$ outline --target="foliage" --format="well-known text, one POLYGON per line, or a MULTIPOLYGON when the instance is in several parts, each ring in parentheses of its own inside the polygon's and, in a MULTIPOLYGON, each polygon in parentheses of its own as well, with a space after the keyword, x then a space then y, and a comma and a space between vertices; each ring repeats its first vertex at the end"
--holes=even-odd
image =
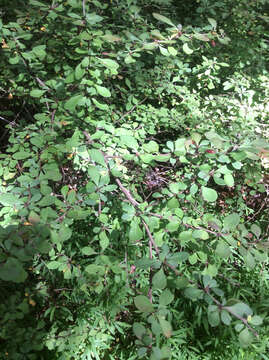
POLYGON ((31 0, 27 3, 17 0, 12 7, 8 3, 1 9, 0 34, 2 41, 0 64, 1 120, 4 124, 2 140, 8 135, 0 159, 0 257, 1 305, 0 358, 21 359, 222 359, 224 354, 229 359, 267 359, 268 345, 268 173, 268 68, 268 15, 265 1, 222 1, 147 1, 137 0, 92 2, 72 0, 54 2, 31 0))

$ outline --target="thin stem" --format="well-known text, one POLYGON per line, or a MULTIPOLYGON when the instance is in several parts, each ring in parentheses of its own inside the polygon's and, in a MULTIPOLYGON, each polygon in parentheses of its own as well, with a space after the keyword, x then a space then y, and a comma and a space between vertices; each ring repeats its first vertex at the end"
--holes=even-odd
POLYGON ((86 17, 86 13, 85 4, 85 0, 82 0, 83 16, 85 18, 86 17))
POLYGON ((153 237, 150 231, 148 226, 144 220, 142 218, 142 222, 147 233, 151 243, 153 246, 158 256, 159 256, 160 252, 158 246, 157 246, 153 237))
POLYGON ((127 189, 122 185, 121 181, 117 178, 115 180, 121 190, 129 201, 134 207, 138 207, 140 205, 133 197, 127 189))

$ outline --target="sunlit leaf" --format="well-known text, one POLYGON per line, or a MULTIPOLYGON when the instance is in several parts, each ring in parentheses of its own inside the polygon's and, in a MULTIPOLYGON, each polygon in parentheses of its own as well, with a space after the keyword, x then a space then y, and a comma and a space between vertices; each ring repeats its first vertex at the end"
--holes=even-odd
POLYGON ((173 24, 171 20, 166 17, 162 15, 157 13, 153 13, 153 17, 160 21, 172 26, 175 27, 175 25, 173 24))
POLYGON ((215 202, 217 199, 218 195, 216 191, 214 189, 203 186, 202 189, 202 195, 205 201, 210 202, 215 202))

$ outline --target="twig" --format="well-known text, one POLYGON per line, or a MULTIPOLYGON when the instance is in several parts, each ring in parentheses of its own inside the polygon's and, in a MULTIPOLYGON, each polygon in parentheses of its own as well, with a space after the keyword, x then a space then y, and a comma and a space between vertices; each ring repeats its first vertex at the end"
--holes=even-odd
POLYGON ((51 116, 51 127, 53 127, 55 117, 56 109, 52 111, 51 116))
POLYGON ((248 221, 250 221, 254 219, 262 210, 266 204, 267 203, 267 199, 265 199, 265 200, 262 204, 260 208, 249 218, 248 217, 248 221))
POLYGON ((99 201, 98 206, 98 217, 101 215, 102 211, 102 205, 101 201, 99 201))
POLYGON ((85 4, 85 0, 82 0, 83 16, 85 18, 86 17, 86 13, 85 4))
POLYGON ((193 225, 185 224, 183 223, 184 226, 188 228, 191 228, 195 230, 202 230, 214 235, 218 237, 224 237, 230 235, 227 233, 215 232, 211 230, 205 228, 192 226, 193 225))
POLYGON ((126 287, 127 287, 131 286, 129 284, 129 279, 128 264, 128 257, 127 250, 125 250, 125 258, 124 260, 126 268, 126 287))
POLYGON ((83 131, 83 133, 87 139, 89 144, 92 144, 93 142, 93 141, 90 136, 86 131, 83 131))
POLYGON ((117 178, 115 180, 121 190, 129 201, 134 207, 138 207, 140 205, 133 197, 127 189, 122 185, 121 181, 117 178))
POLYGON ((250 326, 247 320, 247 319, 244 318, 238 315, 232 311, 230 307, 226 306, 222 306, 222 309, 227 311, 232 315, 238 319, 242 322, 243 322, 246 327, 254 334, 254 336, 258 338, 259 336, 257 332, 250 326))
MULTIPOLYGON (((152 303, 152 283, 153 275, 152 266, 150 266, 149 281, 149 287, 148 296, 151 303, 152 303)), ((149 257, 151 260, 153 256, 152 255, 152 243, 150 239, 149 242, 149 257)))
POLYGON ((0 115, 0 119, 11 125, 16 125, 17 127, 17 125, 14 121, 10 121, 1 116, 0 115))
POLYGON ((144 220, 142 218, 142 222, 147 233, 149 237, 150 241, 154 248, 158 256, 160 255, 160 252, 157 245, 156 244, 152 235, 150 231, 148 226, 144 220))

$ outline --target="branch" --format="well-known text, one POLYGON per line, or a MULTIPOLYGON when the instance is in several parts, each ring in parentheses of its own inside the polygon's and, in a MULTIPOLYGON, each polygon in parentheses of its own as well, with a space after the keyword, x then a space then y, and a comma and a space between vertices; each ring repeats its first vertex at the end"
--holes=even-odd
POLYGON ((82 0, 83 16, 85 18, 86 17, 86 13, 85 4, 85 0, 82 0))
MULTIPOLYGON (((149 287, 148 296, 151 303, 152 303, 152 283, 153 275, 152 266, 150 266, 149 281, 149 287)), ((151 260, 153 256, 152 255, 152 243, 150 239, 149 240, 149 257, 151 260)))
POLYGON ((258 333, 251 327, 246 319, 240 316, 233 312, 229 306, 223 306, 215 297, 210 294, 210 290, 207 286, 207 288, 204 288, 203 290, 213 301, 220 309, 221 310, 225 310, 238 319, 254 334, 257 338, 259 337, 258 333))
POLYGON ((257 332, 250 326, 247 320, 247 319, 244 318, 238 315, 231 310, 230 307, 222 306, 222 310, 223 309, 227 311, 232 315, 238 319, 242 322, 243 322, 246 327, 254 334, 254 336, 258 338, 259 336, 257 332))
POLYGON ((14 121, 10 121, 1 116, 0 115, 0 119, 11 125, 11 126, 16 125, 17 127, 17 125, 14 121))
POLYGON ((129 201, 134 207, 138 207, 140 205, 133 197, 127 189, 122 185, 121 181, 117 178, 115 180, 121 190, 129 201))
POLYGON ((150 241, 154 248, 158 256, 159 256, 160 252, 158 246, 157 246, 153 237, 150 231, 148 226, 144 220, 142 218, 142 222, 147 233, 149 237, 150 241))

